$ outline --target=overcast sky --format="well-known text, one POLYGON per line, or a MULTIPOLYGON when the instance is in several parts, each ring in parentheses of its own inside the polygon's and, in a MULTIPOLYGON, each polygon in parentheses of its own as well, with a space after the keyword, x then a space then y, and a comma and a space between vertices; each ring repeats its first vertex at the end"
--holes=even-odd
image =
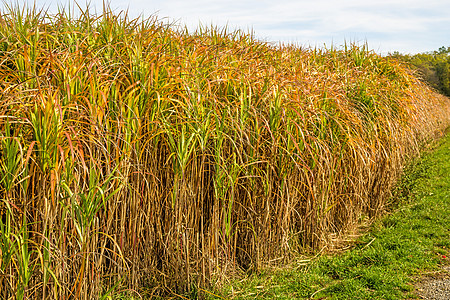
MULTIPOLYGON (((346 42, 368 43, 369 47, 379 53, 398 51, 405 53, 415 53, 436 50, 442 46, 450 46, 450 0, 296 0, 190 0, 109 0, 110 6, 116 12, 127 9, 130 15, 147 17, 155 15, 160 19, 175 21, 180 25, 185 25, 192 29, 201 24, 206 25, 227 26, 232 29, 252 30, 259 39, 270 42, 292 42, 302 46, 338 46, 346 42)), ((48 7, 50 11, 56 11, 57 4, 74 5, 66 0, 35 0, 38 7, 48 7)), ((91 0, 89 5, 99 13, 102 11, 102 0, 91 0)), ((84 0, 77 2, 83 7, 84 0)))

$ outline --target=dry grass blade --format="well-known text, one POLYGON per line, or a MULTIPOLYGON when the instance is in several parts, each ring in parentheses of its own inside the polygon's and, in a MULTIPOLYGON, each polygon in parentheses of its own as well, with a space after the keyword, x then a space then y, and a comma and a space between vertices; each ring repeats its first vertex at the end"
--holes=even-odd
POLYGON ((303 49, 292 46, 270 46, 240 31, 230 32, 226 29, 201 28, 193 34, 155 19, 130 20, 126 13, 114 14, 107 6, 102 14, 94 15, 86 8, 76 17, 69 11, 62 10, 56 15, 18 5, 8 7, 0 16, 0 297, 5 298, 67 298, 94 299, 127 289, 154 296, 172 293, 202 296, 207 286, 241 270, 251 271, 271 262, 290 258, 298 252, 315 251, 330 245, 331 238, 349 230, 364 216, 374 217, 382 212, 389 192, 407 158, 416 154, 421 144, 450 124, 450 100, 431 91, 399 63, 369 51, 365 46, 347 45, 342 49, 303 49))

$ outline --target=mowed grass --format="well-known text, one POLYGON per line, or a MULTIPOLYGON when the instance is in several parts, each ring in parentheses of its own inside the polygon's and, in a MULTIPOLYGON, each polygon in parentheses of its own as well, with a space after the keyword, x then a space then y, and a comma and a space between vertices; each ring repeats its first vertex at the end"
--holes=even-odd
POLYGON ((369 232, 357 239, 351 250, 337 255, 324 255, 309 262, 302 262, 277 269, 268 270, 257 275, 252 275, 241 281, 227 286, 219 295, 227 299, 399 299, 417 299, 415 285, 424 272, 437 271, 444 265, 450 265, 450 134, 447 134, 433 149, 424 153, 423 157, 414 161, 407 169, 399 184, 394 198, 393 209, 389 214, 372 224, 369 232))
POLYGON ((450 125, 450 100, 424 85, 408 67, 391 58, 378 55, 365 46, 349 45, 331 49, 302 48, 291 45, 274 45, 256 40, 250 33, 203 27, 192 33, 181 27, 161 22, 155 17, 148 19, 132 19, 124 12, 115 13, 107 7, 98 15, 81 8, 78 13, 62 10, 52 15, 37 7, 7 5, 0 15, 0 299, 98 299, 128 291, 139 298, 188 294, 204 297, 206 292, 200 292, 243 272, 254 273, 273 261, 289 261, 300 253, 317 252, 351 230, 359 220, 378 217, 385 209, 388 196, 406 161, 417 154, 423 144, 450 125))

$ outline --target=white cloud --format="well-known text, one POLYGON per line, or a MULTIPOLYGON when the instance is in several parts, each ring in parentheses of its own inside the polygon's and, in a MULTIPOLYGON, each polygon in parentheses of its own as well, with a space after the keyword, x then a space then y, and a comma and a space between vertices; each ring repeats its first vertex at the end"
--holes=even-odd
MULTIPOLYGON (((159 18, 167 17, 191 28, 196 28, 199 24, 223 26, 227 25, 231 29, 240 28, 244 30, 253 29, 257 36, 267 40, 297 41, 301 43, 321 44, 333 41, 340 43, 344 38, 365 39, 374 39, 384 48, 395 46, 401 47, 400 51, 411 51, 435 45, 450 45, 450 36, 443 29, 450 30, 450 2, 441 0, 371 0, 278 0, 274 1, 264 0, 259 1, 255 0, 163 0, 110 0, 110 8, 121 10, 128 8, 130 15, 137 16, 143 13, 146 18, 157 13, 159 18), (420 39, 425 39, 427 44, 425 45, 420 39), (433 43, 428 39, 434 37, 433 43)), ((59 0, 36 0, 38 6, 44 3, 55 5, 59 0)), ((91 4, 101 11, 103 0, 92 0, 91 4)))

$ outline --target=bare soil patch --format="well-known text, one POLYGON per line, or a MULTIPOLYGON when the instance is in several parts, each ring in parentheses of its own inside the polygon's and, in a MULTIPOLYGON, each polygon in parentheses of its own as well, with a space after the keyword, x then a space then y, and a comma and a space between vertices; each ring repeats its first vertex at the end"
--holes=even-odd
POLYGON ((420 299, 435 300, 450 300, 450 265, 445 265, 441 270, 432 273, 428 273, 421 279, 417 285, 417 293, 420 299))

